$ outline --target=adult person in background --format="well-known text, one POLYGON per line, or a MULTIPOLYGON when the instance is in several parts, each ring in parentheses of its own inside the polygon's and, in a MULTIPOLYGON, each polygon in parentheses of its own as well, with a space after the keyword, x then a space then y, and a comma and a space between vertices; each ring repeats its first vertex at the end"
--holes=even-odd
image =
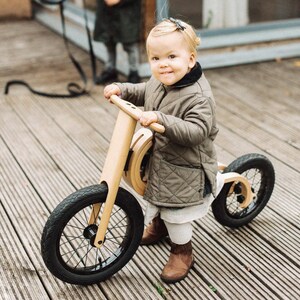
POLYGON ((117 53, 116 49, 117 43, 121 43, 124 50, 128 53, 129 71, 128 82, 136 83, 140 82, 140 77, 138 73, 139 57, 139 45, 141 22, 141 0, 97 0, 97 5, 96 18, 94 32, 94 40, 104 43, 107 49, 108 56, 108 60, 106 61, 104 70, 96 80, 96 84, 104 84, 109 82, 118 81, 116 66, 117 53))

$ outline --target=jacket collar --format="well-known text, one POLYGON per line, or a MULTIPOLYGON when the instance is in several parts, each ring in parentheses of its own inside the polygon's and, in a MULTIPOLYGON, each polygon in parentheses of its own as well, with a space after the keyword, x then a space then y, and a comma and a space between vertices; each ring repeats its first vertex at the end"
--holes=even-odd
POLYGON ((171 86, 172 87, 182 87, 190 85, 194 83, 199 79, 201 78, 202 74, 202 69, 200 64, 197 61, 195 65, 190 72, 186 74, 183 78, 171 86))

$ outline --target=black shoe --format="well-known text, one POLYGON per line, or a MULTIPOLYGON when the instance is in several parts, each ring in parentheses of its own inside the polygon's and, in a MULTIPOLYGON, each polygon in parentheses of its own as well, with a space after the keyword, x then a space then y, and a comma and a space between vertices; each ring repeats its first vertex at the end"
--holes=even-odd
POLYGON ((118 81, 118 78, 117 73, 115 69, 107 69, 109 70, 104 70, 99 77, 96 78, 95 83, 100 85, 101 84, 105 84, 111 82, 118 81))
POLYGON ((140 83, 141 78, 140 77, 137 71, 130 71, 128 78, 128 82, 133 83, 140 83))

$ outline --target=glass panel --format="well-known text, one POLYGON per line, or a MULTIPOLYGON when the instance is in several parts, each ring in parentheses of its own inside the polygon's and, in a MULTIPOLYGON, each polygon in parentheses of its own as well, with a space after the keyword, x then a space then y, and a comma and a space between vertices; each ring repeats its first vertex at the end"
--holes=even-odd
POLYGON ((196 28, 226 28, 242 26, 249 24, 270 21, 284 20, 296 18, 300 18, 300 0, 190 0, 186 1, 178 0, 169 0, 169 15, 176 18, 179 18, 188 22, 196 28))
MULTIPOLYGON (((283 20, 295 18, 300 18, 300 0, 190 0, 186 1, 178 0, 164 0, 169 2, 169 16, 182 19, 182 20, 186 21, 198 29, 205 28, 224 28, 241 26, 253 23, 257 23, 269 21, 283 20)), ((86 6, 89 10, 96 11, 96 0, 85 0, 86 6)), ((68 2, 72 3, 79 7, 83 7, 83 0, 68 0, 68 2)))
POLYGON ((286 20, 286 19, 299 18, 300 16, 300 0, 264 0, 266 1, 260 0, 249 0, 249 7, 250 23, 254 23, 267 21, 286 20))
POLYGON ((182 20, 187 22, 196 28, 202 28, 202 0, 190 0, 186 1, 180 0, 169 0, 169 16, 172 17, 182 19, 182 20))

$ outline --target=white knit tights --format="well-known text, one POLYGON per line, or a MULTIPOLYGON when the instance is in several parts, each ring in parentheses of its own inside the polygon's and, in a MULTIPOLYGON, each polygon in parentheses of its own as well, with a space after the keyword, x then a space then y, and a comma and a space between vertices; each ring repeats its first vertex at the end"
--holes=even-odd
POLYGON ((192 223, 190 222, 185 223, 181 224, 170 223, 164 220, 164 222, 167 228, 169 236, 172 242, 176 244, 181 245, 185 244, 191 240, 192 236, 192 229, 193 231, 192 223))

